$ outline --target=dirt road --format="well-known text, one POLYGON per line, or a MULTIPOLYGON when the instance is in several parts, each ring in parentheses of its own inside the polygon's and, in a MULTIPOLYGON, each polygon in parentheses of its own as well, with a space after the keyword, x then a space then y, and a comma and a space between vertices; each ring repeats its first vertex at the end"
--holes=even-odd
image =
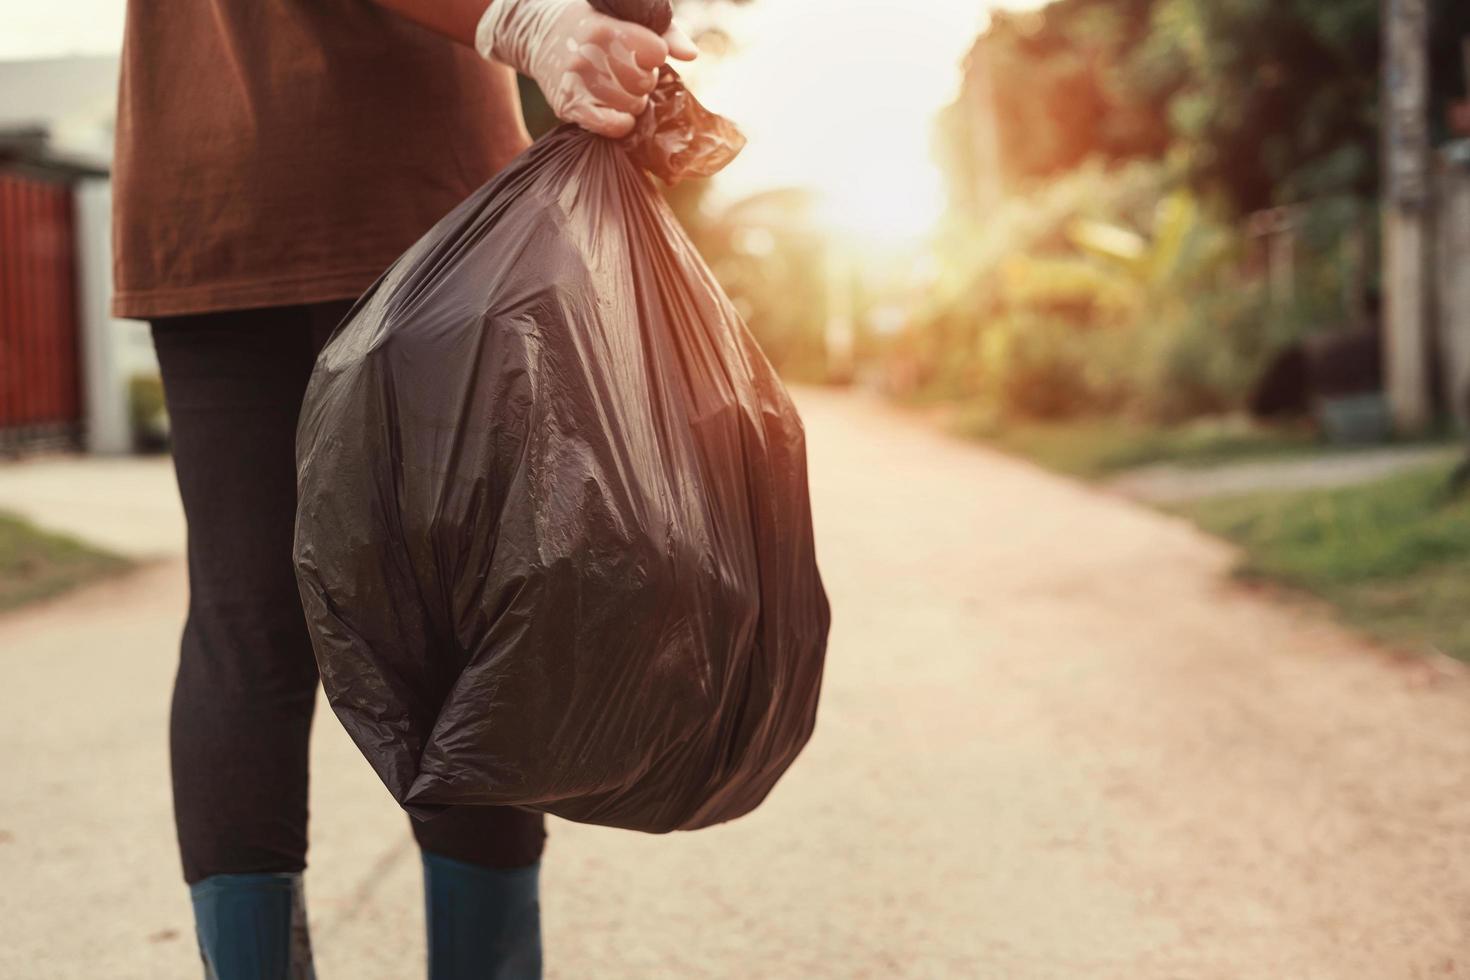
MULTIPOLYGON (((1470 682, 1460 672, 1377 651, 1314 616, 1229 583, 1227 549, 1183 525, 943 436, 856 397, 808 391, 800 398, 808 421, 819 550, 836 617, 821 719, 810 748, 760 812, 726 827, 662 839, 554 823, 543 877, 549 976, 556 978, 1120 978, 1351 978, 1470 977, 1470 682)), ((169 823, 164 728, 173 647, 184 602, 182 563, 175 559, 61 602, 0 620, 0 977, 198 977, 169 823)), ((312 868, 307 881, 322 977, 405 978, 423 975, 418 867, 402 818, 328 713, 317 725, 312 868)))

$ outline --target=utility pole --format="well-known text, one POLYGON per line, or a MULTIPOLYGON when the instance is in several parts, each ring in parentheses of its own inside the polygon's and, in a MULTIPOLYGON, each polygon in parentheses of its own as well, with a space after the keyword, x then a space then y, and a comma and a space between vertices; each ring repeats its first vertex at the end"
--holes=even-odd
POLYGON ((1384 73, 1383 92, 1385 194, 1383 204, 1384 363, 1387 394, 1396 430, 1405 436, 1421 432, 1431 423, 1429 371, 1430 330, 1428 205, 1429 201, 1428 76, 1428 0, 1383 0, 1384 73))

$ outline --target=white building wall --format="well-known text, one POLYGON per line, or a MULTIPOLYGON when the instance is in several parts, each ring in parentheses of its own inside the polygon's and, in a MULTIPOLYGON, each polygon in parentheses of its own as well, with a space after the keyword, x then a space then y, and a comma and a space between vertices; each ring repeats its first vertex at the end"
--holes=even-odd
POLYGON ((131 452, 133 445, 128 399, 128 380, 137 375, 157 376, 158 368, 146 322, 114 319, 110 314, 112 278, 110 182, 105 177, 80 181, 75 192, 77 225, 76 229, 84 414, 87 451, 111 454, 131 452))

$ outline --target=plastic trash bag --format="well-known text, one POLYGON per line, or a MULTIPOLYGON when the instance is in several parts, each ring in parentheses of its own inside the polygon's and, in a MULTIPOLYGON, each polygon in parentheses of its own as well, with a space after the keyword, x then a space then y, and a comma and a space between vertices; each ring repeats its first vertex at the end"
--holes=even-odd
POLYGON ((325 690, 340 720, 397 800, 418 817, 451 805, 521 805, 580 821, 651 831, 696 828, 737 817, 758 805, 803 746, 813 725, 830 616, 813 553, 802 426, 786 392, 644 170, 672 179, 722 167, 743 141, 729 123, 704 111, 667 68, 634 134, 614 142, 566 125, 548 134, 422 237, 361 299, 321 354, 307 392, 298 434, 299 505, 295 549, 299 583, 325 690))

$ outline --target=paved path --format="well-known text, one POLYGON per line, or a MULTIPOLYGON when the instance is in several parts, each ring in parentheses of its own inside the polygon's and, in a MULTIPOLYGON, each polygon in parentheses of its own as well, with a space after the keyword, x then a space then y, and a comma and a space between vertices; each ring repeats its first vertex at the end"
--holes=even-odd
MULTIPOLYGON (((1376 651, 1328 624, 1229 583, 1227 550, 1184 525, 929 430, 860 399, 812 391, 801 396, 809 428, 820 553, 836 615, 819 731, 803 758, 758 813, 722 828, 661 839, 554 822, 544 877, 550 978, 789 980, 910 977, 1087 980, 1470 977, 1470 683, 1458 671, 1376 651)), ((172 648, 185 595, 176 559, 0 621, 0 743, 7 751, 0 806, 0 977, 197 978, 169 826, 164 727, 172 648)), ((401 817, 329 715, 321 716, 315 746, 313 866, 307 877, 322 978, 395 979, 422 975, 418 873, 401 817)))
POLYGON ((1235 462, 1206 467, 1189 467, 1172 464, 1158 464, 1128 471, 1106 482, 1107 487, 1126 496, 1155 503, 1168 504, 1214 496, 1338 487, 1369 482, 1422 466, 1450 462, 1465 456, 1465 447, 1449 445, 1372 448, 1315 455, 1298 459, 1272 459, 1235 462))
POLYGON ((185 535, 172 468, 167 457, 87 457, 53 455, 9 463, 0 462, 0 510, 19 511, 39 525, 65 532, 128 557, 147 559, 183 554, 185 535))

